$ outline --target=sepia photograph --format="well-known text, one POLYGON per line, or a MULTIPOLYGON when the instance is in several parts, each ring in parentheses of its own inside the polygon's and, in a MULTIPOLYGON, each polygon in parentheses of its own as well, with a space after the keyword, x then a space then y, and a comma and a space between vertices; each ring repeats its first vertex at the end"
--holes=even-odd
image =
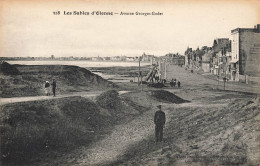
POLYGON ((260 1, 256 0, 133 0, 0 0, 0 166, 7 166, 211 166, 260 166, 260 1))

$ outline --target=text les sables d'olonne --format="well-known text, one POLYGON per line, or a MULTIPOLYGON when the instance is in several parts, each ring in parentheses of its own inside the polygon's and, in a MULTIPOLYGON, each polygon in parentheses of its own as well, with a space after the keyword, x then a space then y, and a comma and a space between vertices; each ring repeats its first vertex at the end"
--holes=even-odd
POLYGON ((58 10, 57 11, 53 11, 53 15, 87 15, 85 16, 90 15, 104 16, 106 15, 111 16, 115 15, 128 16, 138 15, 139 16, 151 16, 149 15, 157 16, 161 16, 164 14, 161 12, 153 12, 155 11, 151 12, 122 12, 122 11, 118 13, 114 12, 110 12, 96 11, 88 12, 90 11, 62 11, 62 12, 58 10))

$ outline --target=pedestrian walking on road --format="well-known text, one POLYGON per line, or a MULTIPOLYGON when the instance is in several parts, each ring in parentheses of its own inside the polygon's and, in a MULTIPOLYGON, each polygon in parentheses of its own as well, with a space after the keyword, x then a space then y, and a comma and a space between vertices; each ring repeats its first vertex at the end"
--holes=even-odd
POLYGON ((56 83, 55 79, 53 79, 53 83, 50 85, 52 85, 53 97, 55 97, 56 83))
POLYGON ((172 87, 174 86, 173 82, 175 81, 172 79, 171 78, 170 85, 172 87))
POLYGON ((176 79, 174 79, 173 81, 173 85, 175 88, 176 84, 176 79))
POLYGON ((155 80, 158 84, 159 80, 159 76, 155 76, 155 80))
POLYGON ((46 81, 45 84, 45 92, 48 97, 50 94, 50 85, 49 81, 46 81))
POLYGON ((178 87, 179 88, 181 84, 179 80, 177 83, 178 87))
POLYGON ((162 79, 162 83, 165 84, 166 83, 166 79, 162 79))
POLYGON ((161 105, 156 106, 160 109, 157 111, 156 112, 154 118, 155 128, 155 132, 156 142, 161 142, 163 139, 163 130, 165 123, 165 114, 161 109, 161 105))

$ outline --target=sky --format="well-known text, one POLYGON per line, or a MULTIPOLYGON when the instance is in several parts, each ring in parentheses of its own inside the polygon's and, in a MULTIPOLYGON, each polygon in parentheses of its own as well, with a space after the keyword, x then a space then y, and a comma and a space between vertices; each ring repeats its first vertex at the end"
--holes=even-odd
POLYGON ((215 38, 231 38, 231 30, 237 28, 251 28, 260 23, 260 2, 254 1, 209 1, 205 0, 201 1, 151 1, 147 0, 133 1, 105 1, 77 0, 71 1, 67 0, 63 1, 55 0, 10 0, 2 0, 0 3, 0 57, 48 57, 52 55, 56 57, 75 56, 73 57, 116 56, 139 56, 144 53, 158 56, 162 56, 168 53, 179 53, 183 55, 188 46, 194 49, 204 46, 212 46, 213 42, 215 38), (91 15, 92 11, 111 12, 118 13, 123 12, 144 13, 159 12, 164 15, 133 15, 129 16, 121 15, 91 15), (64 11, 68 12, 79 11, 89 12, 90 15, 64 15, 64 11), (53 11, 60 11, 61 15, 54 15, 53 11))

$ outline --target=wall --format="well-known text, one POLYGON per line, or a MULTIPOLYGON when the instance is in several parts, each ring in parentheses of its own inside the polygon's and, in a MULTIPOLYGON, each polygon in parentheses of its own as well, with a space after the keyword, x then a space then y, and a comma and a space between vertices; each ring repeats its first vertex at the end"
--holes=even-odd
POLYGON ((231 45, 232 53, 231 62, 235 63, 236 62, 239 60, 239 34, 238 32, 234 32, 233 34, 232 32, 232 47, 231 45))
POLYGON ((205 72, 210 72, 210 63, 206 63, 202 62, 202 70, 205 72))
POLYGON ((260 77, 255 77, 249 76, 248 79, 249 84, 256 84, 260 85, 260 77))
POLYGON ((185 54, 185 66, 188 66, 188 54, 185 54))
POLYGON ((243 75, 239 74, 239 82, 241 82, 245 83, 246 82, 245 75, 243 75))
POLYGON ((245 83, 247 82, 249 84, 256 84, 260 85, 260 77, 255 77, 251 76, 241 75, 239 73, 239 81, 245 83))
POLYGON ((259 65, 260 59, 260 33, 256 33, 251 31, 242 31, 240 32, 239 43, 239 67, 239 74, 253 76, 260 76, 260 69, 259 65))

